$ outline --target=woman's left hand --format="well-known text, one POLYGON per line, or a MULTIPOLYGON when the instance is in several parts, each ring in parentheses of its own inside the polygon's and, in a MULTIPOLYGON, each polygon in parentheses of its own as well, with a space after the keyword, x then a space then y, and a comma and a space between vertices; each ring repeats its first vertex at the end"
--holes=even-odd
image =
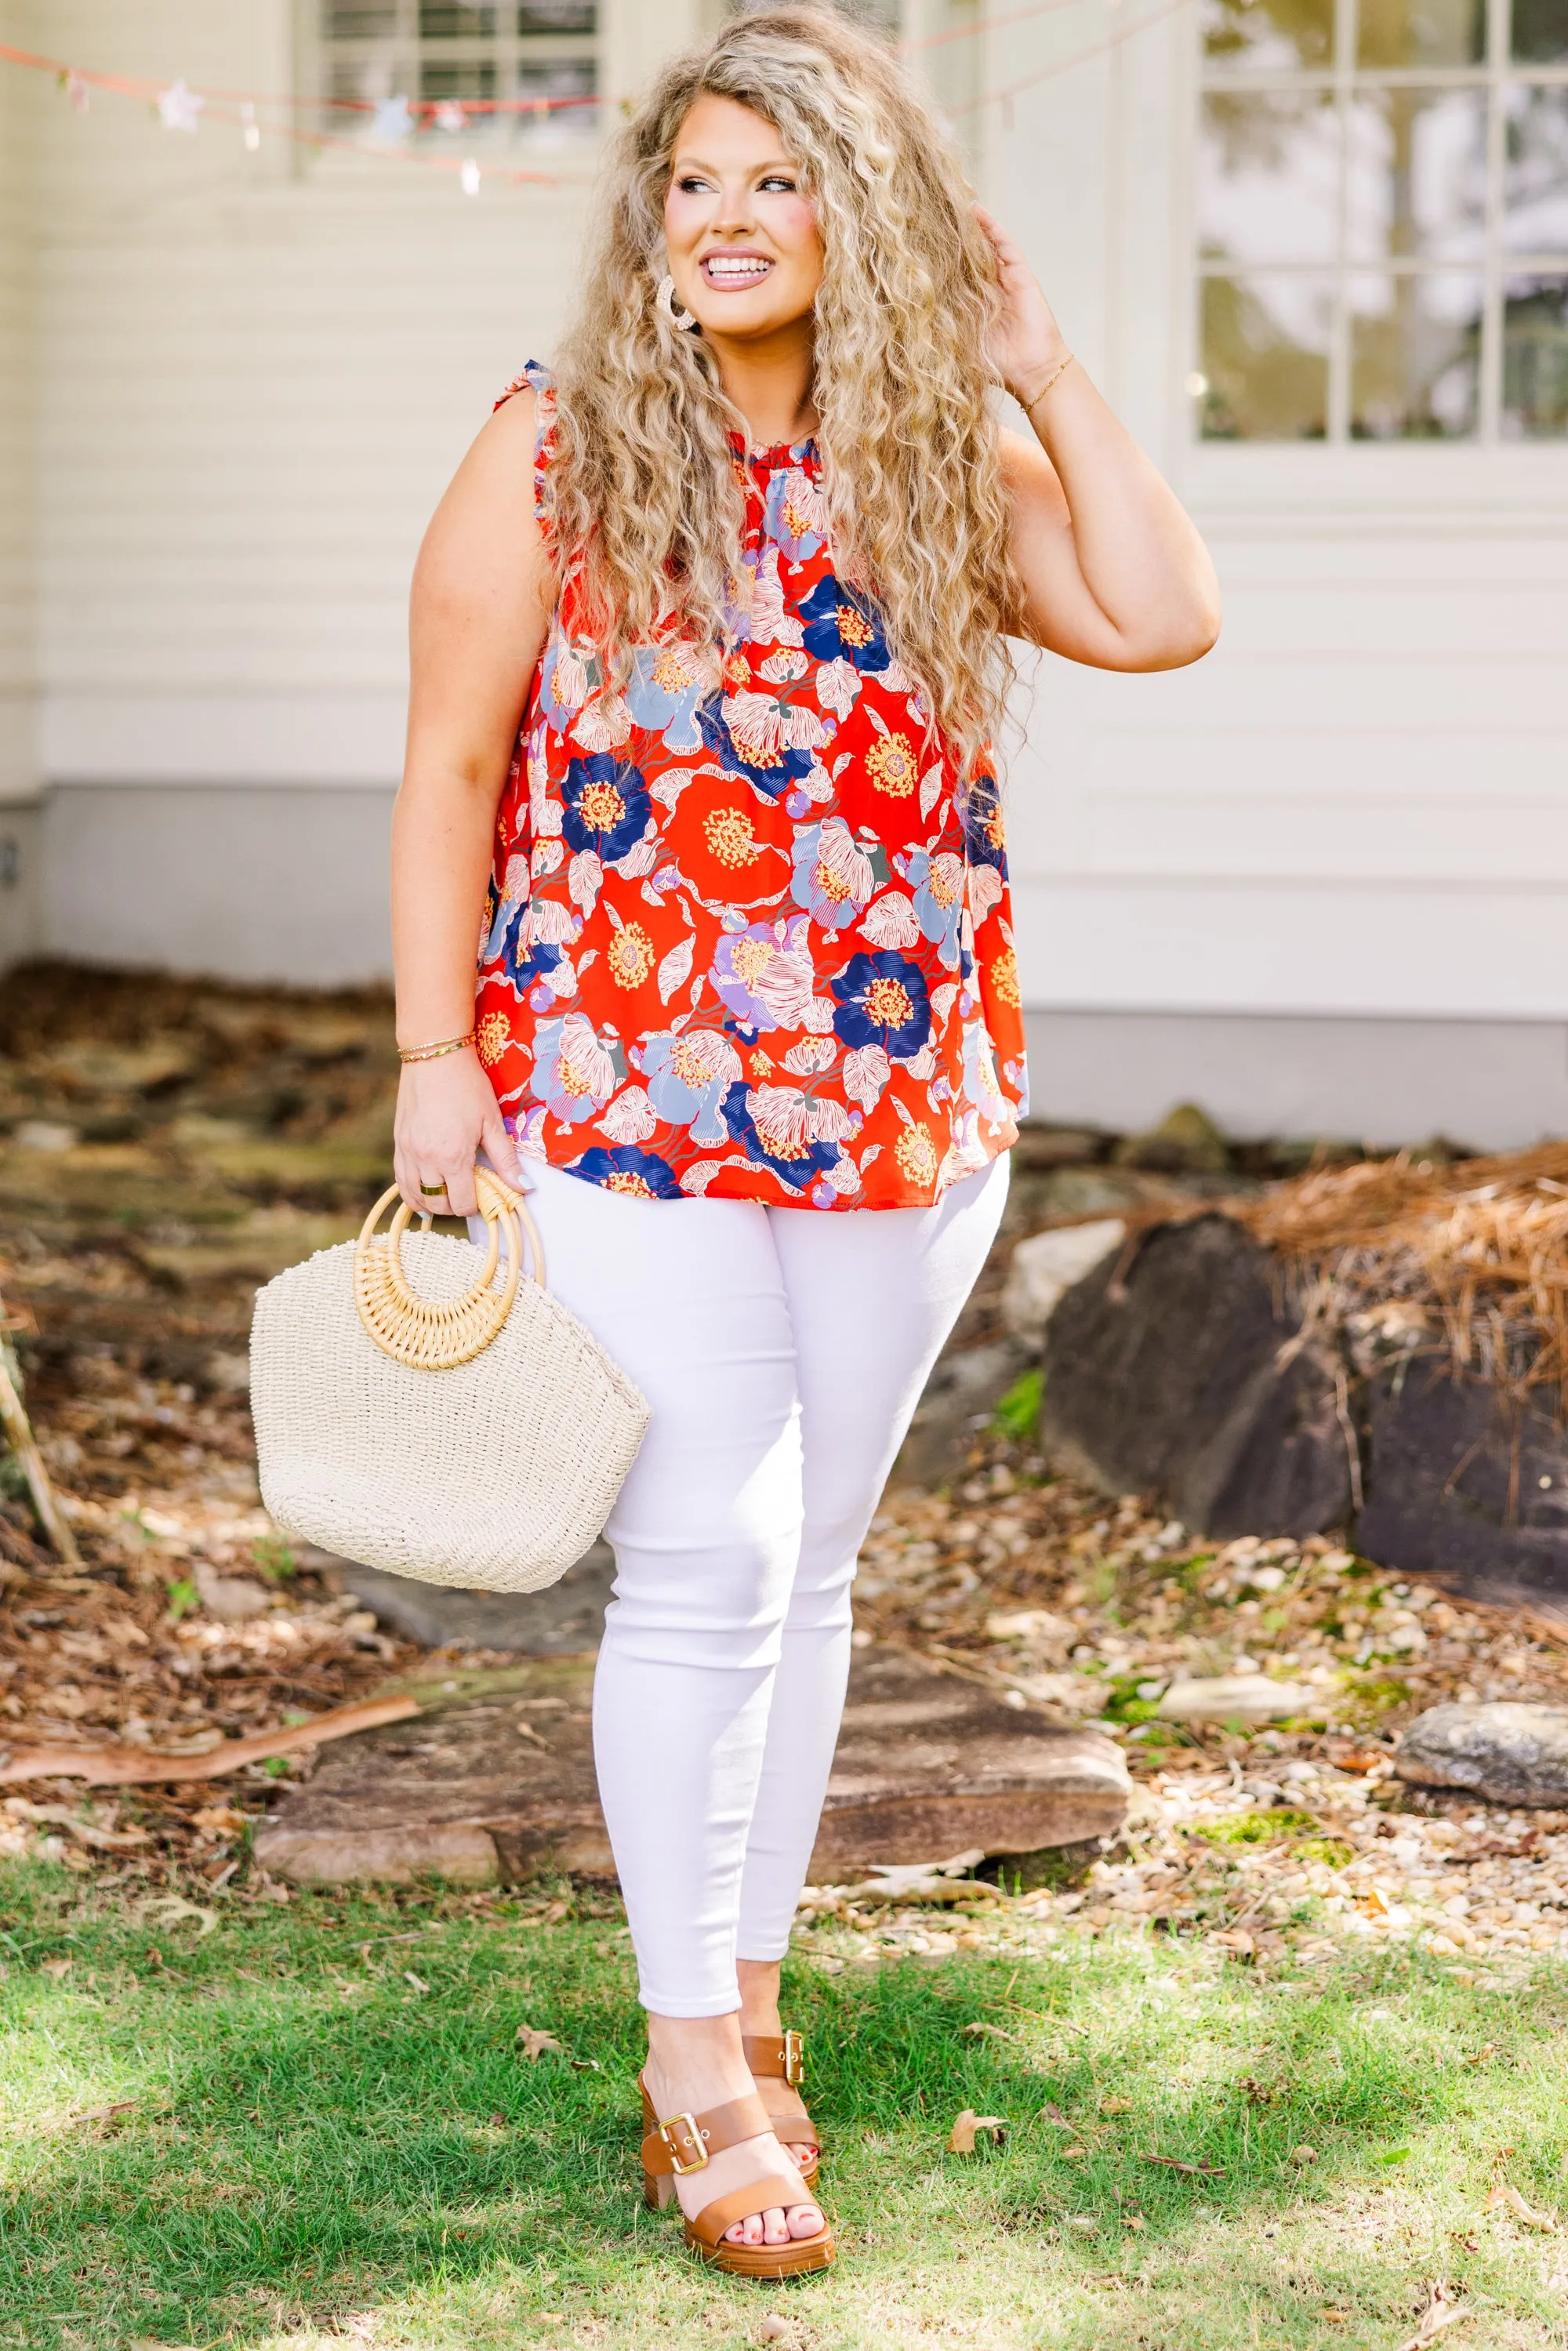
POLYGON ((1066 346, 1040 286, 1019 246, 982 204, 974 204, 975 216, 996 254, 999 276, 1000 314, 992 334, 988 357, 1010 393, 1026 408, 1066 355, 1066 346))

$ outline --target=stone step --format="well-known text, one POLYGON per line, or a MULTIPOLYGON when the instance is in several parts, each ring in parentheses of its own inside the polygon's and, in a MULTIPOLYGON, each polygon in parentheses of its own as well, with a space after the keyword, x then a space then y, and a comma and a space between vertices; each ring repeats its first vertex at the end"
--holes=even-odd
MULTIPOLYGON (((614 1869, 594 1782, 590 1720, 591 1658, 541 1657, 512 1667, 409 1686, 428 1708, 421 1717, 338 1744, 323 1754, 309 1782, 288 1792, 256 1841, 256 1860, 271 1874, 302 1883, 402 1882, 430 1875, 469 1885, 522 1881, 544 1869, 607 1876, 614 1869)), ((1103 1733, 1057 1725, 1035 1708, 1014 1708, 988 1689, 894 1648, 856 1652, 844 1721, 810 1874, 812 1884, 842 1883, 878 1865, 933 1862, 964 1850, 1014 1855, 1115 1834, 1124 1819, 1130 1786, 1121 1750, 1103 1733)))

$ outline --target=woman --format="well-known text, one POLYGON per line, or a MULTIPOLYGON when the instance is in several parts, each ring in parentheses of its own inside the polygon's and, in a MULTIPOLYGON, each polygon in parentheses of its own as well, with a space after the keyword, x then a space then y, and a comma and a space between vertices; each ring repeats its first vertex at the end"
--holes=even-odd
POLYGON ((662 74, 613 149, 606 217, 558 383, 531 365, 476 442, 433 521, 415 572, 408 766, 394 824, 394 924, 402 1046, 395 1172, 411 1205, 472 1214, 476 1153, 530 1191, 557 1291, 649 1396, 654 1419, 609 1525, 618 1572, 594 1687, 595 1758, 649 2017, 644 2160, 650 2196, 678 2195, 691 2241, 721 2268, 769 2278, 828 2262, 833 2240, 811 2195, 817 2147, 778 2010, 779 1966, 815 1837, 846 1685, 854 1557, 918 1395, 997 1231, 1024 1088, 1021 1019, 990 737, 998 720, 1009 633, 1104 669, 1156 670, 1198 658, 1218 633, 1215 580, 1192 526, 1071 357, 1018 247, 968 198, 953 150, 888 50, 824 6, 752 12, 662 74), (998 380, 1025 409, 1034 438, 998 433, 991 411, 998 380))

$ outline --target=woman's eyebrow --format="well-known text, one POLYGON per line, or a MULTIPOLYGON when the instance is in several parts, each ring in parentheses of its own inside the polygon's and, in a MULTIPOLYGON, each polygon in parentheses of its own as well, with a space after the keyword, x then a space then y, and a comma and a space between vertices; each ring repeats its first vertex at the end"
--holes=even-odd
MULTIPOLYGON (((721 168, 697 156, 687 154, 677 154, 672 163, 672 173, 677 173, 683 171, 698 170, 709 172, 716 177, 722 176, 721 168)), ((751 176, 779 171, 794 172, 798 168, 785 159, 777 158, 751 167, 751 176)))

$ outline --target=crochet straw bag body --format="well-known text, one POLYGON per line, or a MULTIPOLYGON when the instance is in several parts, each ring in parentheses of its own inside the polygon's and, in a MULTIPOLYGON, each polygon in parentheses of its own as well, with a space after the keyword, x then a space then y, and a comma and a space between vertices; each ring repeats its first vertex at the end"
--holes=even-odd
POLYGON ((433 1584, 507 1592, 539 1590, 560 1577, 600 1533, 652 1416, 646 1400, 581 1323, 548 1290, 538 1237, 523 1198, 481 1166, 475 1175, 489 1245, 480 1271, 472 1243, 429 1231, 409 1233, 413 1211, 401 1202, 385 1236, 374 1229, 397 1191, 388 1190, 369 1215, 357 1240, 318 1252, 259 1290, 251 1339, 251 1395, 263 1502, 282 1532, 342 1557, 433 1584), (520 1279, 526 1235, 532 1278, 520 1279))

